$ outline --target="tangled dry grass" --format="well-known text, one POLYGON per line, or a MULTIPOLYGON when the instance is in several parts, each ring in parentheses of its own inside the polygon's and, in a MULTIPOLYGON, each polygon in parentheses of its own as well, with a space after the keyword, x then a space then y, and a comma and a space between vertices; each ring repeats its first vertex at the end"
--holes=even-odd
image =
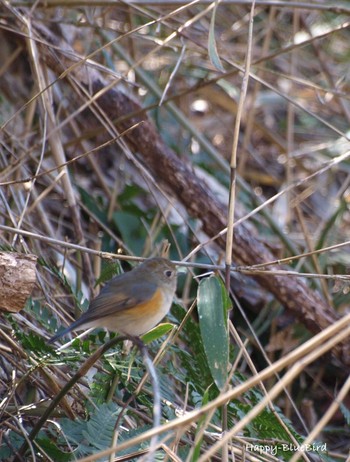
POLYGON ((1 460, 129 460, 147 456, 149 441, 161 460, 348 460, 349 422, 349 185, 349 98, 348 94, 349 8, 327 3, 257 2, 254 9, 244 2, 223 2, 217 8, 210 2, 84 2, 49 0, 33 3, 18 0, 0 4, 1 120, 0 227, 2 251, 37 256, 36 285, 22 312, 1 317, 1 460), (165 240, 171 243, 170 257, 178 262, 188 258, 192 271, 179 280, 178 298, 164 331, 158 331, 149 347, 159 380, 162 403, 162 426, 152 427, 154 395, 140 356, 117 345, 98 360, 92 354, 105 341, 106 332, 97 332, 59 353, 44 342, 58 328, 75 319, 110 275, 129 268, 123 260, 160 254, 165 240), (231 288, 230 358, 226 386, 217 388, 204 338, 220 343, 221 330, 201 331, 196 312, 197 281, 192 276, 232 260, 231 288))

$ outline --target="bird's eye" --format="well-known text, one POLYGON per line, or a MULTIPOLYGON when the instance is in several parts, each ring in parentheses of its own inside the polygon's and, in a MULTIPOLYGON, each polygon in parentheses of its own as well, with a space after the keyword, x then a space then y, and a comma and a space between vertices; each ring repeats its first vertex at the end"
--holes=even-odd
POLYGON ((173 271, 171 270, 166 270, 164 273, 166 277, 170 278, 173 274, 173 271))

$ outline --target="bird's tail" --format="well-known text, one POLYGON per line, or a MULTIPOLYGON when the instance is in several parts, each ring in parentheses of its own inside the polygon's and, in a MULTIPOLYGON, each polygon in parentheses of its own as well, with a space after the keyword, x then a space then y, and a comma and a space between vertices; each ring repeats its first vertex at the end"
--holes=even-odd
POLYGON ((47 343, 50 344, 54 343, 56 340, 74 330, 81 325, 80 319, 78 319, 78 320, 74 322, 69 326, 65 329, 59 332, 49 339, 47 343))

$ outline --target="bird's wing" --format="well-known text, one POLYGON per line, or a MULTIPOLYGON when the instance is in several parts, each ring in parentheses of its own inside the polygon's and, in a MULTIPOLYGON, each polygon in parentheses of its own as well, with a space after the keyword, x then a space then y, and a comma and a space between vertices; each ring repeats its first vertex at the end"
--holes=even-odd
POLYGON ((156 293, 157 289, 157 285, 155 284, 140 282, 136 287, 133 283, 133 293, 129 295, 128 284, 123 287, 117 279, 115 285, 113 280, 102 289, 97 297, 92 300, 88 309, 79 319, 79 324, 81 325, 99 319, 112 316, 115 313, 125 310, 131 309, 152 299, 156 293))

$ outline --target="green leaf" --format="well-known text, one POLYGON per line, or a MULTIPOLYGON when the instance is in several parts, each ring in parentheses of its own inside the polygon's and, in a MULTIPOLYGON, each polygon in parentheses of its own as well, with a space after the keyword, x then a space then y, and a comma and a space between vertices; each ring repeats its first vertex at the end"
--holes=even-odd
POLYGON ((105 283, 107 282, 114 277, 117 276, 121 275, 123 272, 122 267, 120 261, 119 262, 118 260, 111 263, 104 264, 101 271, 100 277, 96 280, 96 285, 105 283))
POLYGON ((45 437, 46 438, 38 438, 36 441, 41 449, 44 450, 45 454, 49 455, 51 459, 56 461, 63 462, 68 462, 72 460, 72 457, 70 453, 68 453, 64 452, 57 447, 49 438, 45 437))
POLYGON ((134 214, 122 211, 118 211, 113 214, 113 221, 119 230, 123 240, 126 244, 128 248, 132 250, 134 254, 138 255, 142 254, 144 243, 147 236, 146 230, 144 225, 140 217, 134 215, 134 214))
POLYGON ((1 438, 0 449, 0 460, 2 461, 13 460, 14 455, 16 451, 20 448, 25 441, 23 437, 12 430, 8 430, 6 433, 6 438, 1 438))
POLYGON ((115 427, 116 420, 119 414, 120 410, 114 403, 107 403, 101 405, 97 411, 93 414, 91 416, 86 426, 86 430, 82 432, 89 443, 99 450, 103 450, 111 446, 115 427))
MULTIPOLYGON (((197 460, 199 459, 203 445, 203 436, 204 432, 202 432, 202 428, 206 421, 207 416, 203 415, 199 420, 197 423, 196 434, 197 435, 195 436, 200 435, 198 439, 196 437, 197 442, 194 448, 193 447, 192 462, 198 461, 197 460)), ((201 405, 201 406, 205 406, 210 400, 209 393, 209 389, 208 389, 204 391, 203 399, 201 405)))
POLYGON ((173 329, 174 325, 170 323, 161 323, 141 337, 143 342, 147 344, 162 337, 163 336, 173 329))
POLYGON ((114 403, 105 403, 95 409, 88 421, 81 420, 71 421, 68 419, 60 419, 61 435, 59 443, 64 445, 68 441, 74 448, 74 454, 78 457, 92 454, 98 451, 106 449, 111 446, 116 421, 120 412, 120 408, 114 403))
POLYGON ((350 410, 342 403, 340 403, 340 409, 343 414, 344 417, 348 425, 350 426, 350 410))
POLYGON ((215 276, 210 277, 202 280, 199 285, 198 296, 198 305, 199 321, 202 340, 211 374, 213 379, 219 390, 223 390, 227 377, 229 354, 228 341, 227 314, 229 306, 228 302, 229 300, 221 280, 215 276))
POLYGON ((108 215, 102 202, 101 198, 96 198, 96 195, 89 192, 83 188, 77 185, 78 192, 79 190, 81 200, 88 210, 94 214, 102 223, 107 224, 108 222, 108 215))
POLYGON ((211 18, 208 39, 208 51, 211 62, 216 69, 221 72, 224 72, 224 68, 222 64, 219 56, 217 50, 215 35, 215 22, 216 12, 218 4, 218 0, 216 0, 215 4, 211 18))
POLYGON ((320 234, 320 237, 315 248, 316 250, 325 247, 328 239, 332 242, 333 236, 332 234, 334 230, 334 226, 341 220, 344 214, 348 210, 348 205, 344 198, 339 203, 334 212, 328 219, 324 224, 320 234))
POLYGON ((130 184, 132 185, 125 185, 122 192, 118 194, 118 202, 121 206, 121 208, 124 208, 131 205, 134 205, 134 200, 139 197, 143 197, 147 192, 139 186, 134 184, 130 184))
MULTIPOLYGON (((198 323, 194 321, 191 317, 188 317, 179 334, 181 340, 184 344, 189 346, 189 349, 179 348, 175 345, 171 346, 182 367, 174 368, 173 375, 186 386, 190 383, 192 387, 191 392, 197 392, 200 396, 200 402, 205 391, 212 383, 212 377, 210 373, 198 323)), ((172 309, 169 315, 170 320, 174 319, 174 323, 181 324, 186 315, 186 310, 179 304, 173 303, 172 309)), ((167 367, 171 370, 172 364, 170 361, 167 367)), ((214 392, 215 396, 211 396, 211 399, 218 395, 214 392)), ((217 387, 212 388, 217 392, 217 387)))

